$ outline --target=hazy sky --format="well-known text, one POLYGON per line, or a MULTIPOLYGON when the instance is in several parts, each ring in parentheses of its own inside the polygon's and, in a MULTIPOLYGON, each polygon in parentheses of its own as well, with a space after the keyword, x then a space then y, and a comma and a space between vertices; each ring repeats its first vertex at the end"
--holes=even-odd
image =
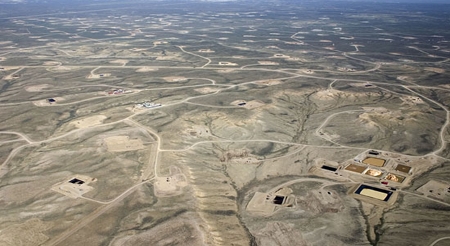
MULTIPOLYGON (((450 4, 450 0, 260 0, 266 2, 270 1, 277 2, 281 2, 285 1, 292 2, 369 2, 380 3, 384 2, 393 3, 439 3, 450 4)), ((0 4, 3 3, 21 3, 32 2, 36 3, 40 2, 45 3, 50 3, 55 1, 62 2, 66 1, 75 2, 79 2, 79 0, 0 0, 0 4)), ((199 1, 212 2, 216 1, 219 2, 228 1, 226 0, 147 0, 149 2, 156 1, 199 1)), ((250 1, 254 2, 258 0, 227 0, 230 1, 250 1)), ((104 2, 108 0, 92 0, 92 2, 104 2)), ((83 0, 83 2, 90 2, 87 0, 83 0)), ((146 2, 146 0, 140 0, 141 1, 146 2)), ((114 0, 115 3, 118 0, 114 0)), ((124 0, 125 3, 128 0, 124 0)), ((134 2, 133 0, 129 2, 134 2)))
MULTIPOLYGON (((316 0, 314 1, 321 2, 328 2, 332 1, 337 2, 371 2, 378 3, 376 2, 383 3, 387 2, 390 3, 445 3, 450 4, 450 0, 316 0)), ((292 1, 305 2, 305 0, 291 0, 292 1)))

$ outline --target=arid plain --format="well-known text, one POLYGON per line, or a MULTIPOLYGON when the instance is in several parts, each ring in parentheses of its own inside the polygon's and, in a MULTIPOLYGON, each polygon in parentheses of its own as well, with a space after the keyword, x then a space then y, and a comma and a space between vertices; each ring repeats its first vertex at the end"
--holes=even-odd
POLYGON ((331 3, 326 6, 315 3, 291 5, 274 4, 185 2, 177 3, 100 2, 67 7, 58 5, 3 4, 0 18, 0 245, 366 245, 420 245, 441 246, 450 244, 450 134, 449 125, 450 85, 450 28, 445 12, 450 6, 412 6, 331 3))

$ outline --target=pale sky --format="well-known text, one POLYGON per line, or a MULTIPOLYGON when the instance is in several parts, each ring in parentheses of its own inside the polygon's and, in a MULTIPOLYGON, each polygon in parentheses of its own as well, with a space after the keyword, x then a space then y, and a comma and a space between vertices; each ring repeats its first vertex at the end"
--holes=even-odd
MULTIPOLYGON (((433 3, 450 4, 450 0, 261 0, 261 2, 271 2, 269 1, 278 2, 284 2, 282 1, 291 2, 349 2, 361 2, 384 3, 433 3)), ((0 4, 5 3, 24 3, 28 2, 33 3, 40 3, 38 2, 47 3, 56 2, 56 1, 60 3, 66 1, 73 3, 80 2, 79 0, 0 0, 0 4)), ((202 1, 215 2, 213 1, 221 2, 228 1, 226 0, 181 0, 184 1, 202 1)), ((178 0, 147 0, 149 2, 160 1, 164 2, 165 1, 169 2, 180 1, 178 0)), ((245 1, 258 2, 258 0, 227 0, 235 2, 239 1, 245 1)), ((93 0, 90 2, 106 2, 109 0, 93 0)), ((83 0, 82 2, 89 2, 89 0, 83 0)), ((115 0, 111 0, 114 2, 119 2, 121 1, 115 0)), ((123 2, 127 3, 127 0, 123 0, 123 2)), ((146 0, 140 0, 142 2, 146 2, 146 0)), ((133 0, 128 2, 134 2, 133 0)))

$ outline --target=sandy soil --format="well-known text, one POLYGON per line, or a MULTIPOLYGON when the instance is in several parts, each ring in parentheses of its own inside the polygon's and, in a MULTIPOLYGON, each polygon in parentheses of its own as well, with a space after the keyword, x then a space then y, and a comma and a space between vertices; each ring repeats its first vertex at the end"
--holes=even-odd
POLYGON ((18 75, 13 74, 15 75, 8 75, 4 77, 3 76, 3 80, 12 80, 17 78, 19 77, 15 77, 18 75))
POLYGON ((332 55, 334 56, 328 56, 328 58, 336 59, 343 60, 348 59, 346 57, 342 56, 338 56, 332 55))
POLYGON ((28 92, 37 92, 41 91, 46 88, 50 86, 51 85, 45 84, 42 84, 40 85, 29 86, 24 89, 28 92))
POLYGON ((54 61, 47 61, 42 64, 45 66, 56 66, 62 64, 60 62, 54 61))
POLYGON ((378 207, 373 205, 373 204, 362 202, 361 204, 363 212, 367 217, 367 221, 369 224, 369 234, 370 238, 375 239, 376 237, 375 230, 375 226, 379 225, 380 224, 380 220, 383 216, 383 207, 378 207))
POLYGON ((424 70, 433 72, 441 74, 445 73, 446 71, 445 69, 432 67, 426 67, 424 70))
POLYGON ((197 126, 193 126, 186 130, 184 134, 189 136, 192 137, 207 137, 212 136, 209 128, 205 126, 199 125, 195 125, 197 126))
POLYGON ((241 163, 228 162, 226 165, 226 171, 233 181, 235 186, 239 189, 240 189, 250 182, 255 179, 256 176, 255 173, 257 169, 258 165, 244 165, 241 163))
POLYGON ((302 233, 298 230, 294 229, 292 224, 276 221, 278 222, 268 222, 265 227, 261 230, 252 232, 256 239, 258 245, 290 245, 305 246, 309 245, 306 240, 304 240, 302 233))
POLYGON ((179 195, 183 192, 182 188, 188 185, 187 179, 185 175, 181 172, 179 168, 171 165, 170 170, 170 175, 166 177, 159 177, 155 178, 154 189, 155 196, 160 197, 167 197, 179 195))
MULTIPOLYGON (((367 85, 363 83, 349 83, 350 86, 355 87, 364 87, 367 85)), ((372 87, 374 87, 373 84, 372 87)))
MULTIPOLYGON (((140 229, 130 230, 131 227, 120 230, 124 232, 115 237, 109 245, 114 246, 131 246, 164 245, 176 245, 185 246, 196 245, 200 246, 205 245, 211 245, 204 242, 204 235, 202 230, 192 216, 184 214, 168 220, 150 227, 144 230, 140 229)), ((139 223, 142 218, 137 218, 135 223, 139 223)), ((143 217, 152 221, 152 217, 148 218, 143 217)))
POLYGON ((68 67, 62 66, 55 66, 51 67, 45 69, 48 71, 69 71, 73 69, 68 67))
POLYGON ((332 89, 330 90, 323 90, 319 91, 312 96, 315 98, 321 100, 332 100, 337 96, 339 95, 339 91, 332 89))
POLYGON ((269 80, 257 82, 256 84, 264 85, 268 86, 277 85, 281 83, 283 81, 277 80, 273 79, 275 80, 269 80))
POLYGON ((129 151, 142 149, 145 147, 144 146, 141 139, 131 139, 127 136, 112 136, 114 137, 110 137, 103 139, 106 144, 108 151, 112 152, 116 152, 129 151))
POLYGON ((10 226, 0 231, 0 245, 9 246, 18 246, 16 245, 25 246, 29 246, 40 245, 49 239, 43 232, 52 227, 51 225, 36 218, 33 218, 23 223, 10 226))
POLYGON ((290 58, 290 56, 282 54, 274 54, 274 57, 281 58, 290 58))
POLYGON ((183 59, 183 57, 178 54, 174 53, 173 52, 171 56, 170 54, 164 56, 160 56, 156 57, 156 60, 163 61, 185 61, 185 59, 183 59))
POLYGON ((288 204, 292 204, 296 197, 290 195, 292 194, 292 189, 285 187, 282 188, 273 193, 272 192, 268 193, 256 192, 252 198, 245 209, 255 215, 262 216, 269 216, 273 214, 273 213, 281 208, 286 207, 288 204), (276 196, 285 196, 285 202, 283 202, 283 205, 274 204, 273 201, 276 196))
POLYGON ((445 183, 440 181, 432 180, 431 180, 416 190, 422 193, 426 196, 429 196, 437 198, 442 200, 447 197, 448 199, 449 195, 448 189, 449 191, 450 187, 450 184, 445 183))
POLYGON ((145 72, 156 71, 159 69, 155 68, 147 67, 144 67, 137 69, 136 72, 145 72))
POLYGON ((233 69, 224 69, 222 70, 217 70, 218 73, 231 73, 236 71, 233 69))
POLYGON ((169 42, 165 41, 154 41, 153 44, 156 45, 162 44, 166 44, 169 42))
POLYGON ((411 96, 404 96, 399 98, 403 101, 403 104, 412 105, 422 104, 426 103, 419 97, 411 96))
POLYGON ((120 59, 116 60, 110 61, 111 64, 120 64, 124 66, 129 62, 128 60, 120 59))
POLYGON ((97 180, 92 178, 91 177, 83 175, 73 175, 61 182, 54 185, 51 189, 53 191, 57 192, 61 194, 69 197, 75 199, 92 190, 93 190, 93 187, 89 186, 89 183, 94 182, 97 180), (75 184, 68 182, 74 178, 75 178, 84 182, 83 184, 75 184))
POLYGON ((398 76, 397 79, 401 81, 403 81, 410 82, 414 80, 410 77, 408 76, 407 76, 398 76))
POLYGON ((52 99, 54 99, 57 101, 53 103, 49 103, 47 100, 47 99, 40 100, 36 101, 33 101, 33 104, 37 106, 52 106, 58 103, 59 102, 66 100, 62 97, 55 97, 52 99))
POLYGON ((243 108, 250 109, 254 109, 262 106, 265 105, 262 101, 256 100, 248 101, 248 102, 244 100, 236 100, 230 103, 230 104, 234 106, 238 106, 238 104, 243 103, 247 103, 243 106, 242 106, 243 108))
POLYGON ((299 70, 303 73, 310 74, 314 74, 314 71, 307 69, 302 69, 304 70, 299 70))
POLYGON ((219 62, 218 65, 225 66, 237 66, 238 64, 237 63, 227 62, 219 62))
POLYGON ((194 90, 203 94, 208 94, 216 92, 221 89, 217 88, 209 87, 206 87, 202 88, 198 88, 194 90))
POLYGON ((279 63, 278 62, 266 61, 259 61, 257 62, 261 65, 279 65, 279 63))
POLYGON ((97 115, 90 117, 74 121, 69 124, 71 124, 78 128, 87 128, 93 126, 99 125, 103 123, 103 119, 104 121, 107 117, 103 115, 97 115))
POLYGON ((170 76, 168 77, 164 77, 163 79, 167 82, 176 82, 184 81, 188 80, 184 77, 178 76, 170 76))
POLYGON ((103 74, 90 74, 85 78, 90 79, 95 79, 99 78, 108 77, 112 75, 109 73, 105 73, 103 74))
POLYGON ((378 126, 378 123, 374 121, 372 117, 375 117, 379 119, 382 119, 387 122, 391 121, 392 122, 397 122, 397 117, 403 116, 402 115, 400 111, 396 112, 385 110, 386 111, 378 110, 370 110, 372 111, 367 111, 358 115, 358 119, 365 123, 363 124, 367 127, 374 127, 378 126))
POLYGON ((216 51, 209 49, 201 49, 199 50, 198 51, 198 52, 203 53, 213 53, 216 51))
POLYGON ((268 193, 256 192, 248 204, 246 208, 246 210, 256 215, 265 216, 267 216, 272 215, 275 209, 275 205, 274 204, 267 201, 268 196, 270 195, 268 193))
MULTIPOLYGON (((2 71, 16 70, 20 68, 21 67, 8 66, 6 67, 1 67, 3 68, 2 71)), ((0 61, 3 61, 1 60, 5 58, 0 58, 0 61)))
POLYGON ((147 51, 147 49, 145 48, 133 48, 129 50, 135 52, 147 51))
POLYGON ((442 85, 438 85, 441 87, 448 88, 450 89, 450 84, 446 84, 442 85))

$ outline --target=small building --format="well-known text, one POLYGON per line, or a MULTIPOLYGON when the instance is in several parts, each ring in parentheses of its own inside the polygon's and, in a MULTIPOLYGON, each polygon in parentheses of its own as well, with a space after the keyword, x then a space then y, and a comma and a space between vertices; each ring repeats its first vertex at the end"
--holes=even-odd
POLYGON ((163 104, 159 103, 145 102, 141 104, 143 107, 148 108, 153 108, 163 106, 161 105, 163 104))
POLYGON ((368 154, 373 155, 379 155, 380 153, 379 152, 374 150, 370 150, 368 153, 368 154))
POLYGON ((110 91, 109 90, 108 94, 113 95, 121 94, 125 92, 124 89, 115 89, 110 91))
POLYGON ((53 98, 49 98, 46 100, 50 103, 54 103, 57 101, 53 98))

